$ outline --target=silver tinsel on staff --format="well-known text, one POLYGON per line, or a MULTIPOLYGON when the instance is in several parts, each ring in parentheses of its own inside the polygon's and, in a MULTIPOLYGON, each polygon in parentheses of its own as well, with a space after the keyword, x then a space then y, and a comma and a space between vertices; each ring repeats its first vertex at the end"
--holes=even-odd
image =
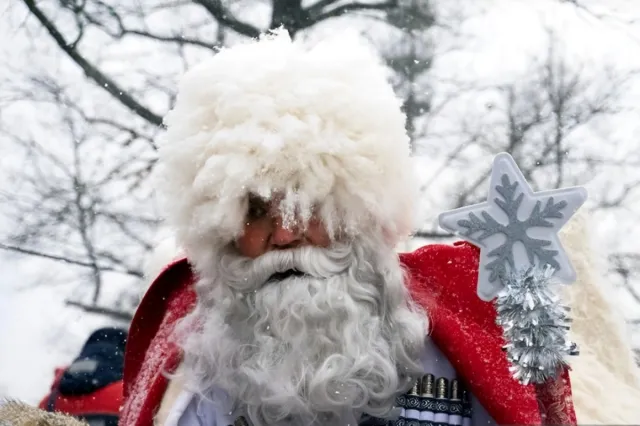
POLYGON ((569 367, 565 357, 569 355, 578 355, 578 346, 567 338, 570 327, 569 308, 561 303, 555 291, 557 284, 552 282, 553 268, 547 265, 543 267, 533 266, 519 272, 506 274, 502 279, 504 287, 496 298, 497 322, 503 329, 503 333, 506 343, 504 349, 511 364, 510 370, 515 378, 525 385, 530 383, 539 384, 555 378, 563 369, 569 367))

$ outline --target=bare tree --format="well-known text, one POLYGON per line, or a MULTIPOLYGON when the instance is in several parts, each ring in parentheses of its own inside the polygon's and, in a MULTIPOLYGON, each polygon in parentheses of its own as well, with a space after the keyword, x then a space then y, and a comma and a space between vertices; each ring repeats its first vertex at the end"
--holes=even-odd
POLYGON ((228 30, 243 36, 255 38, 265 31, 283 26, 293 35, 322 21, 351 12, 373 10, 387 10, 396 6, 398 0, 383 0, 374 3, 353 1, 345 3, 335 0, 320 0, 307 7, 303 7, 302 0, 272 0, 269 25, 263 28, 236 17, 232 11, 233 4, 219 0, 203 0, 168 2, 160 1, 148 1, 144 7, 140 4, 123 1, 83 0, 60 0, 48 2, 39 2, 35 0, 21 0, 34 18, 44 27, 59 49, 63 52, 82 69, 87 77, 136 114, 151 124, 158 126, 162 125, 162 112, 155 111, 90 59, 88 54, 83 51, 82 41, 91 31, 99 31, 114 40, 121 40, 128 37, 136 37, 174 45, 178 47, 193 46, 211 50, 219 46, 220 39, 204 35, 209 30, 216 27, 218 36, 228 30), (179 14, 196 6, 201 18, 194 26, 156 30, 150 23, 150 17, 155 14, 179 14), (60 23, 50 17, 40 4, 52 3, 59 12, 64 12, 67 19, 74 22, 75 30, 69 37, 64 35, 60 23))
POLYGON ((400 33, 398 42, 394 42, 385 55, 390 67, 396 72, 397 78, 395 83, 396 91, 404 100, 404 111, 407 117, 407 129, 412 145, 412 151, 415 151, 415 141, 421 133, 416 127, 418 120, 430 113, 431 105, 428 73, 434 59, 431 36, 432 29, 436 22, 435 12, 430 2, 414 0, 401 0, 399 7, 388 13, 387 19, 400 33))
POLYGON ((627 25, 637 23, 639 18, 636 16, 630 16, 617 8, 612 3, 590 0, 557 0, 562 4, 567 4, 573 6, 579 14, 602 21, 606 23, 611 23, 617 25, 622 25, 621 28, 629 27, 627 25))
POLYGON ((129 278, 133 283, 143 277, 140 254, 150 249, 150 242, 157 220, 152 209, 144 210, 143 200, 150 196, 143 183, 155 158, 145 158, 152 150, 152 141, 132 128, 110 132, 115 124, 107 120, 91 117, 65 96, 64 91, 53 81, 35 78, 31 81, 39 90, 38 102, 54 105, 54 120, 61 123, 53 139, 61 142, 51 144, 44 138, 29 131, 14 133, 3 127, 0 131, 25 156, 17 168, 14 192, 0 194, 4 212, 12 219, 13 227, 0 243, 0 248, 24 255, 35 256, 65 264, 78 270, 78 281, 90 290, 86 301, 69 300, 68 304, 94 312, 102 313, 118 319, 128 318, 136 301, 133 293, 120 295, 118 308, 101 305, 101 296, 107 282, 117 276, 129 278))
MULTIPOLYGON (((558 41, 552 38, 543 61, 531 63, 529 74, 515 82, 472 92, 470 96, 479 99, 485 99, 484 107, 473 115, 465 115, 459 123, 460 132, 453 137, 458 140, 447 159, 451 166, 468 168, 476 164, 479 155, 488 158, 498 152, 507 151, 513 155, 526 177, 534 187, 550 189, 585 182, 593 175, 594 167, 618 166, 633 166, 636 161, 618 162, 602 154, 601 143, 615 144, 622 141, 611 141, 601 134, 607 123, 623 111, 619 101, 632 75, 628 74, 620 75, 609 69, 599 70, 599 76, 590 76, 583 68, 570 65, 558 50, 558 41), (589 147, 582 141, 585 137, 596 141, 589 147)), ((487 166, 470 184, 465 178, 460 185, 458 194, 451 206, 456 207, 479 201, 485 194, 485 186, 490 170, 487 166)), ((637 185, 633 182, 627 192, 631 192, 637 185)))
MULTIPOLYGON (((535 191, 590 183, 591 211, 599 221, 615 220, 620 223, 619 238, 628 240, 635 231, 631 224, 640 219, 640 175, 638 168, 640 157, 637 152, 637 142, 616 136, 612 131, 617 124, 632 116, 623 105, 622 99, 636 73, 620 73, 606 66, 593 71, 571 62, 563 55, 560 42, 552 36, 542 61, 533 60, 527 74, 510 83, 491 88, 479 88, 462 97, 459 102, 481 104, 477 110, 467 109, 457 124, 458 130, 443 140, 435 139, 435 143, 441 148, 439 158, 447 172, 430 182, 431 187, 445 188, 451 195, 445 198, 448 204, 433 206, 440 211, 485 201, 492 156, 505 150, 512 154, 535 191)), ((609 241, 609 271, 615 274, 614 280, 640 305, 640 261, 633 251, 622 252, 609 241)))
MULTIPOLYGON (((417 156, 423 155, 424 147, 422 143, 427 135, 430 121, 457 96, 455 92, 449 93, 438 100, 434 100, 434 93, 438 90, 440 82, 435 80, 431 72, 436 58, 435 33, 439 30, 444 30, 454 38, 457 28, 451 22, 461 25, 465 18, 463 13, 457 13, 454 18, 439 19, 435 2, 415 0, 400 0, 399 7, 388 12, 386 20, 397 31, 390 43, 382 48, 382 53, 391 69, 395 72, 394 86, 397 94, 403 99, 403 110, 406 115, 406 126, 411 145, 412 155, 417 156)), ((447 233, 434 229, 420 228, 413 233, 414 238, 436 240, 452 237, 447 233)), ((449 52, 442 51, 440 56, 449 52)))

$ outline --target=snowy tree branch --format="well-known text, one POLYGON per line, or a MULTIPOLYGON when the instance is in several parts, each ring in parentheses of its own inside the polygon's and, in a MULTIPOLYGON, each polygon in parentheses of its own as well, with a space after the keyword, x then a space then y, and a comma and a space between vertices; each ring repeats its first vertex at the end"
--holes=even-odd
POLYGON ((209 49, 213 49, 217 46, 217 42, 208 42, 198 39, 190 37, 184 36, 174 36, 155 34, 139 30, 129 29, 123 29, 121 35, 126 35, 128 34, 135 35, 162 42, 171 42, 179 44, 189 44, 202 47, 209 49))
POLYGON ((194 2, 200 5, 211 14, 212 17, 220 24, 242 35, 252 38, 256 38, 262 33, 259 29, 250 24, 238 20, 227 10, 224 7, 221 0, 194 0, 194 2))
POLYGON ((311 5, 307 8, 307 12, 312 16, 316 16, 320 14, 327 7, 339 2, 339 0, 319 0, 311 5))
POLYGON ((322 12, 315 16, 310 16, 309 22, 303 28, 309 27, 324 20, 340 16, 344 14, 356 11, 369 10, 388 10, 398 6, 398 0, 389 0, 378 3, 349 3, 341 5, 327 11, 322 12))
MULTIPOLYGON (((71 258, 67 256, 57 255, 44 252, 38 250, 30 249, 10 244, 0 243, 0 250, 4 250, 55 261, 71 265, 87 268, 94 268, 94 264, 92 262, 88 262, 71 258)), ((100 270, 103 271, 113 272, 125 275, 134 276, 143 279, 144 275, 141 270, 128 269, 124 269, 103 265, 99 265, 100 270)))
POLYGON ((138 115, 150 123, 158 126, 162 126, 162 117, 154 113, 149 109, 145 107, 128 94, 126 90, 120 87, 110 78, 103 73, 80 54, 76 49, 75 43, 69 43, 63 36, 54 24, 36 4, 36 0, 23 0, 24 3, 35 17, 42 24, 61 50, 67 54, 76 64, 82 68, 87 76, 97 84, 102 87, 115 98, 124 105, 138 115))
POLYGON ((68 300, 64 303, 68 306, 75 307, 81 309, 86 312, 100 315, 109 317, 113 319, 122 321, 131 322, 134 316, 129 312, 121 311, 107 307, 94 305, 88 305, 80 302, 68 300))
POLYGON ((417 231, 412 234, 412 237, 416 238, 433 239, 444 239, 453 237, 453 235, 451 234, 433 231, 417 231))

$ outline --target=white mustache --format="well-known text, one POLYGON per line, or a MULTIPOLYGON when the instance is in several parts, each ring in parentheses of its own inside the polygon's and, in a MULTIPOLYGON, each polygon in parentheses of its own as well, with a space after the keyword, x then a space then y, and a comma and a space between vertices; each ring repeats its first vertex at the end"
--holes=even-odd
POLYGON ((278 250, 268 252, 258 258, 252 259, 229 253, 223 255, 219 264, 221 276, 225 277, 226 285, 240 292, 247 292, 255 290, 264 285, 275 274, 287 272, 292 270, 316 278, 329 278, 346 272, 352 263, 352 248, 348 245, 341 245, 328 249, 310 246, 301 247, 296 249, 278 250))

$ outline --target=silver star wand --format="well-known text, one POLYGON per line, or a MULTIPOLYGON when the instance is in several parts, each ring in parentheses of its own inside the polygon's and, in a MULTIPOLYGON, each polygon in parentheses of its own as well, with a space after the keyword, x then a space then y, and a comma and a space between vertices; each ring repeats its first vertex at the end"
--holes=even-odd
POLYGON ((577 346, 568 339, 569 324, 568 307, 562 305, 556 292, 557 282, 571 283, 575 281, 576 274, 558 238, 558 232, 587 199, 587 192, 584 188, 576 187, 534 193, 511 156, 505 152, 495 156, 490 181, 489 195, 486 202, 442 213, 439 217, 440 226, 479 247, 480 255, 477 293, 481 299, 488 302, 495 299, 497 322, 502 328, 506 343, 504 349, 511 364, 510 370, 514 378, 525 384, 540 384, 555 378, 568 364, 565 357, 578 354, 577 346))

